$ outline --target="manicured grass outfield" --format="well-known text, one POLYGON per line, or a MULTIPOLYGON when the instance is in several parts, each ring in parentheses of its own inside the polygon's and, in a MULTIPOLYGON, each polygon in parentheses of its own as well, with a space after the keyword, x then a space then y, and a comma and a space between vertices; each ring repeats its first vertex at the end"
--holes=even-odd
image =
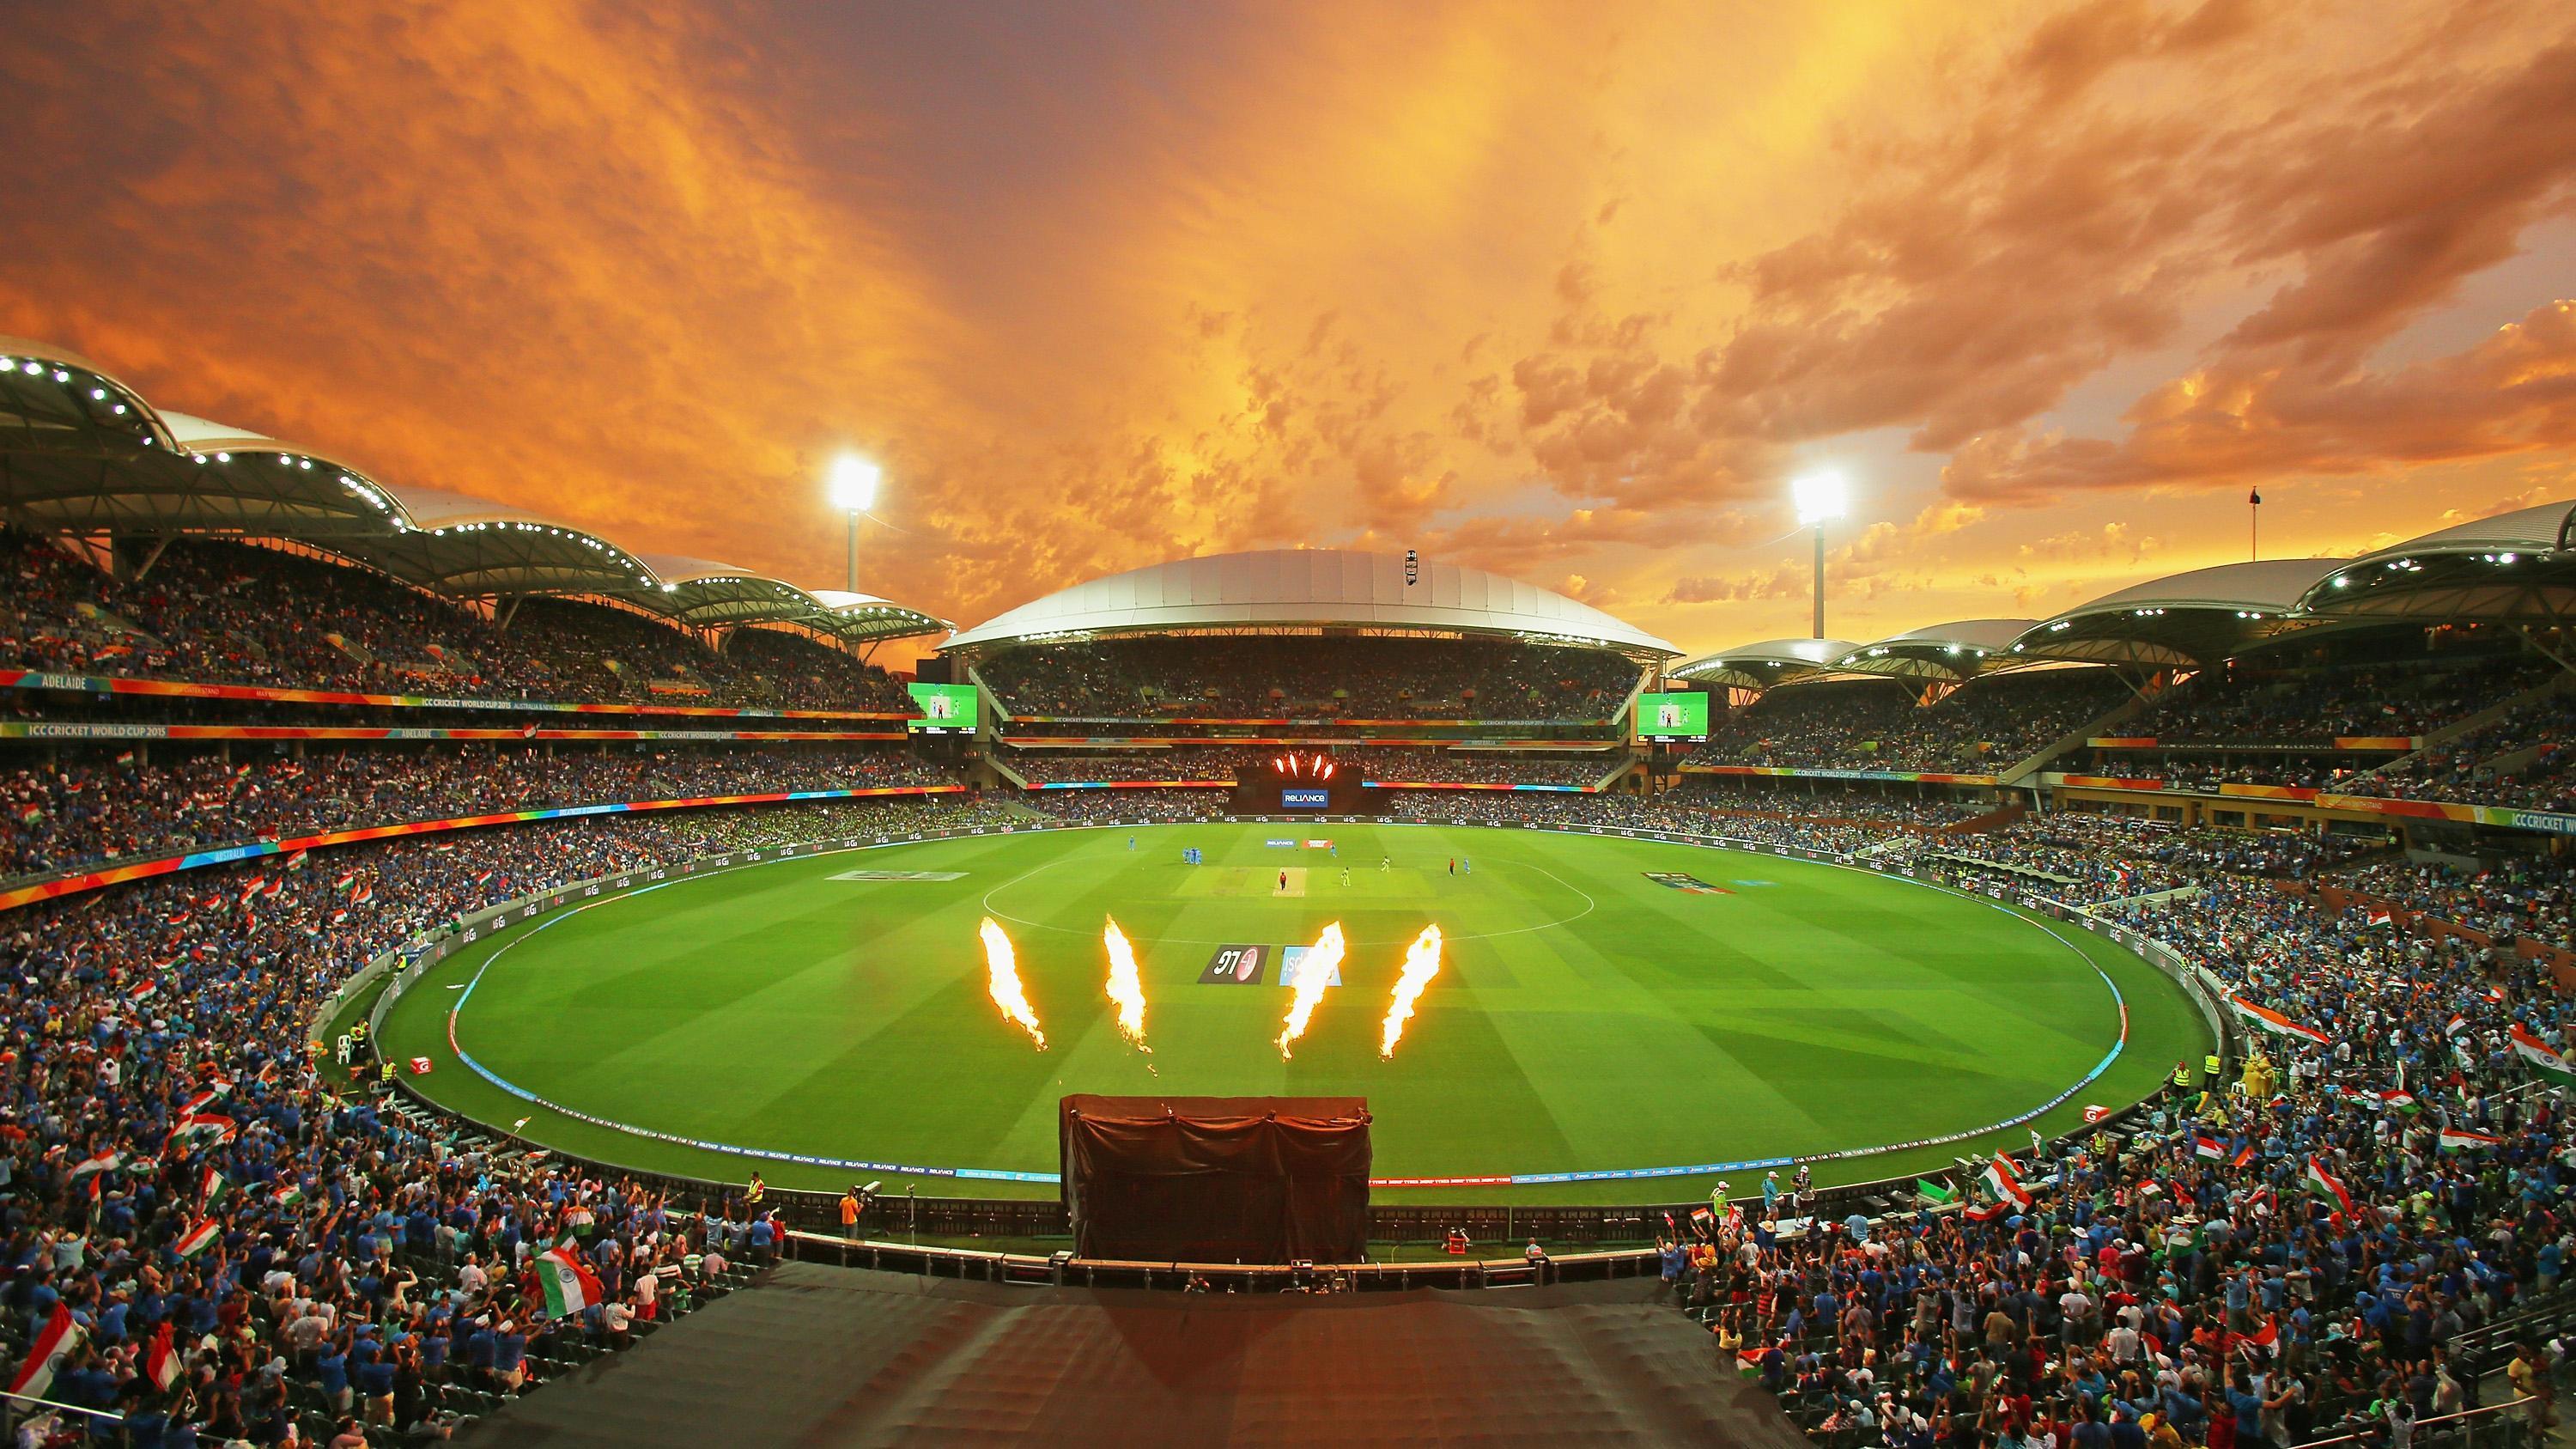
MULTIPOLYGON (((2123 1104, 2150 1093, 2176 1058, 2201 1052, 2200 1020, 2176 987, 2142 961, 2087 934, 1901 880, 1766 855, 1538 832, 1411 826, 1310 825, 1340 852, 1270 847, 1289 827, 1230 824, 1081 830, 915 844, 762 864, 618 898, 459 953, 413 991, 387 1023, 387 1049, 436 1063, 416 1084, 463 1113, 501 1125, 534 1111, 524 1135, 599 1159, 740 1182, 753 1162, 611 1131, 526 1104, 479 1079, 448 1051, 447 1015, 460 999, 457 1041, 489 1069, 550 1100, 629 1124, 745 1147, 930 1165, 1054 1171, 1061 1094, 1361 1094, 1371 1101, 1378 1176, 1476 1175, 1695 1164, 1895 1142, 1990 1123, 2036 1106, 2083 1076, 2117 1039, 2119 1013, 2090 956, 2126 995, 2132 1037, 2119 1063, 2042 1124, 2071 1131, 2086 1103, 2123 1104), (1289 999, 1272 960, 1259 986, 1199 982, 1220 946, 1303 944, 1337 919, 1352 951, 1291 1062, 1272 1046, 1289 999), (1405 945, 1432 920, 1449 935, 1446 963, 1392 1062, 1377 1058, 1378 1029, 1405 945), (1039 1053, 987 1000, 976 922, 989 911, 1009 930, 1051 1049, 1039 1053), (1114 915, 1137 944, 1151 1004, 1148 1057, 1121 1041, 1103 996, 1103 915, 1114 915), (1733 894, 1690 893, 1649 880, 1646 871, 1684 872, 1733 894), (850 871, 956 873, 946 880, 842 880, 850 871), (1449 857, 1471 857, 1472 875, 1448 875, 1449 857)), ((1709 1180, 1672 1178, 1504 1188, 1380 1189, 1381 1200, 1652 1203, 1706 1195, 1709 1180)), ((1942 1165, 1965 1144, 1818 1165, 1825 1183, 1942 1165)), ((925 1194, 1054 1196, 1054 1186, 923 1178, 925 1194)), ((772 1183, 838 1188, 854 1173, 765 1163, 772 1183)))

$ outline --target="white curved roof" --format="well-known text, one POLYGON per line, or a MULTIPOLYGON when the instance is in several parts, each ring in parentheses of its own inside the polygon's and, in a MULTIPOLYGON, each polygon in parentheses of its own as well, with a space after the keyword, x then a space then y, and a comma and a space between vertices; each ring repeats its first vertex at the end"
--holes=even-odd
POLYGON ((952 638, 946 648, 987 646, 1036 637, 1203 628, 1301 625, 1451 629, 1474 633, 1532 635, 1668 656, 1680 652, 1667 642, 1562 594, 1480 570, 1435 560, 1422 560, 1417 583, 1407 586, 1401 556, 1338 550, 1272 550, 1184 559, 1091 580, 1023 604, 952 638))

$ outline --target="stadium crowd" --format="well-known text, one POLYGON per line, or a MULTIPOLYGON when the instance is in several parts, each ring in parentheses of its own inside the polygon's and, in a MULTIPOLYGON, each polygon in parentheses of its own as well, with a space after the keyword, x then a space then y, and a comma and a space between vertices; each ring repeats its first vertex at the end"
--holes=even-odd
POLYGON ((1484 639, 1334 638, 1294 635, 1256 635, 1218 638, 1155 638, 1025 646, 983 662, 978 671, 1012 714, 1114 719, 1182 716, 1275 717, 1285 715, 1394 719, 1605 720, 1639 682, 1640 667, 1608 652, 1484 639))
POLYGON ((2166 741, 2328 742, 2339 737, 2420 736, 2549 681, 2562 671, 2553 661, 2529 652, 2492 652, 2391 659, 2384 647, 2362 644, 2332 650, 2328 659, 2275 661, 2284 651, 2277 650, 2208 670, 2160 696, 2125 728, 2166 741))
POLYGON ((667 702, 788 708, 903 709, 909 700, 888 674, 822 643, 779 630, 738 629, 720 654, 663 622, 617 608, 557 599, 526 599, 503 626, 366 570, 276 549, 192 540, 171 543, 139 581, 126 582, 22 530, 0 529, 0 566, 13 586, 0 596, 0 665, 53 672, 352 691, 580 702, 667 702))
POLYGON ((260 760, 234 763, 210 752, 166 763, 139 764, 131 753, 80 763, 23 766, 0 775, 0 878, 90 868, 110 862, 338 829, 538 808, 779 791, 954 783, 954 776, 902 749, 822 746, 572 749, 470 746, 423 748, 364 747, 294 756, 263 751, 260 760))
POLYGON ((226 1443, 415 1442, 439 1437, 457 1413, 481 1410, 728 1283, 726 1258, 758 1260, 778 1231, 741 1211, 704 1219, 631 1184, 585 1177, 544 1158, 485 1159, 386 1110, 304 1045, 335 990, 370 959, 486 905, 564 883, 756 845, 1009 820, 998 806, 899 801, 714 809, 509 826, 189 872, 0 916, 0 1200, 6 1202, 6 1285, 0 1285, 0 1355, 22 1372, 31 1347, 76 1328, 43 1388, 48 1400, 125 1415, 124 1442, 140 1446, 226 1443))
MULTIPOLYGON (((1801 1195, 1775 1175, 1756 1198, 1675 1231, 1662 1248, 1677 1298, 1822 1441, 1847 1447, 2200 1445, 2277 1449, 2357 1428, 2365 1443, 2402 1442, 2415 1422, 2477 1405, 2494 1346, 2451 1357, 2459 1336, 2564 1293, 2566 1254, 2575 1246, 2561 1098, 2522 1042, 2547 1055, 2568 1051, 2572 1006, 2543 965, 2444 932, 2406 933, 2363 904, 2338 910, 2277 880, 2351 858, 2329 845, 2311 862, 2266 840, 2243 848, 2192 834, 2153 851, 2128 824, 2058 816, 2017 843, 2018 862, 2075 885, 2069 904, 2134 896, 2146 875, 2191 893, 2120 916, 2217 977, 2253 1043, 2241 1080, 2221 1083, 2190 1064, 2134 1135, 2079 1131, 1981 1184, 1964 1172, 1940 1189, 1966 1205, 1872 1221, 1802 1219, 1801 1195)), ((2381 861, 2355 872, 2352 887, 2421 900, 2483 928, 2567 940, 2569 869, 2540 863, 2482 874, 2381 861)), ((1785 821, 1726 822, 1730 838, 1902 860, 1970 889, 2005 885, 1956 853, 1956 839, 1785 821)), ((1676 828, 1668 807, 1611 796, 1419 801, 1428 818, 1676 828)), ((2556 1345, 2515 1350, 2510 1392, 2551 1394, 2556 1345)), ((2054 883, 2024 875, 2008 884, 2044 896, 2054 883)), ((2535 1423, 2550 1409, 2545 1397, 2515 1410, 2535 1423)))
POLYGON ((1927 706, 1918 705, 1911 685, 1888 680, 1837 680, 1772 689, 1750 705, 1713 720, 1711 738, 1693 754, 1700 763, 1979 773, 2013 764, 2110 710, 2128 691, 2110 670, 2082 668, 1999 674, 1971 681, 1927 706))

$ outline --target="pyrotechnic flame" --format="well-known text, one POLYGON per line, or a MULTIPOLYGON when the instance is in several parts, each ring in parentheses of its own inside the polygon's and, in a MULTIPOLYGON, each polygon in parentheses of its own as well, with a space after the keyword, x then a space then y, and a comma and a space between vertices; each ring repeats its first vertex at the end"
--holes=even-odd
POLYGON ((1025 993, 1017 970, 1013 946, 996 922, 988 917, 981 922, 980 931, 988 965, 988 991, 1003 1015, 1026 1030, 1042 1051, 1047 1045, 1042 1029, 1025 993))
POLYGON ((1302 1035, 1314 1010, 1345 952, 1341 924, 1335 922, 1324 928, 1301 961, 1295 995, 1277 1043, 1285 1060, 1293 1057, 1288 1045, 1302 1035))
POLYGON ((1151 1052, 1145 1041, 1145 1018, 1146 1002, 1137 961, 1131 945, 1113 918, 1107 921, 1103 937, 1109 963, 1109 972, 1105 988, 1106 994, 1116 1007, 1119 1031, 1137 1050, 1151 1052))
POLYGON ((1434 924, 1426 927, 1408 950, 1382 1030, 1381 1058, 1389 1059, 1414 1011, 1414 1003, 1441 968, 1442 935, 1438 926, 1434 924))

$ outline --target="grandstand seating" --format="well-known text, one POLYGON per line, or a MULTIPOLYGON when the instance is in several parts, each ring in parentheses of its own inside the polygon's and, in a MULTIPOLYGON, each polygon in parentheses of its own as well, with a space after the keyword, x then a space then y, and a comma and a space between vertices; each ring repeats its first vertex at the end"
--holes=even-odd
POLYGON ((979 673, 1013 715, 1108 718, 1336 716, 1345 718, 1606 721, 1638 683, 1638 666, 1610 652, 1477 639, 1349 638, 1299 635, 1252 635, 1220 637, 1164 637, 1017 647, 985 663, 979 673))
POLYGON ((256 840, 354 827, 586 804, 773 792, 955 783, 957 777, 899 749, 797 746, 733 749, 652 747, 557 752, 545 747, 468 747, 415 749, 356 748, 235 763, 213 753, 168 763, 136 764, 129 756, 54 766, 22 767, 0 775, 0 878, 72 870, 256 840))
POLYGON ((1918 705, 1913 688, 1895 680, 1830 680, 1777 687, 1712 724, 1711 738, 1693 754, 1696 763, 1983 773, 2009 766, 2111 708, 2127 695, 2127 688, 2109 670, 2087 668, 1998 674, 1972 681, 1928 705, 1918 705))
POLYGON ((908 707, 902 691, 882 671, 805 637, 776 629, 736 630, 721 654, 663 622, 602 604, 546 599, 526 600, 503 626, 363 569, 272 548, 202 541, 173 542, 138 582, 124 582, 49 543, 13 529, 0 531, 0 566, 14 582, 0 606, 0 665, 68 673, 451 697, 891 710, 908 707))

